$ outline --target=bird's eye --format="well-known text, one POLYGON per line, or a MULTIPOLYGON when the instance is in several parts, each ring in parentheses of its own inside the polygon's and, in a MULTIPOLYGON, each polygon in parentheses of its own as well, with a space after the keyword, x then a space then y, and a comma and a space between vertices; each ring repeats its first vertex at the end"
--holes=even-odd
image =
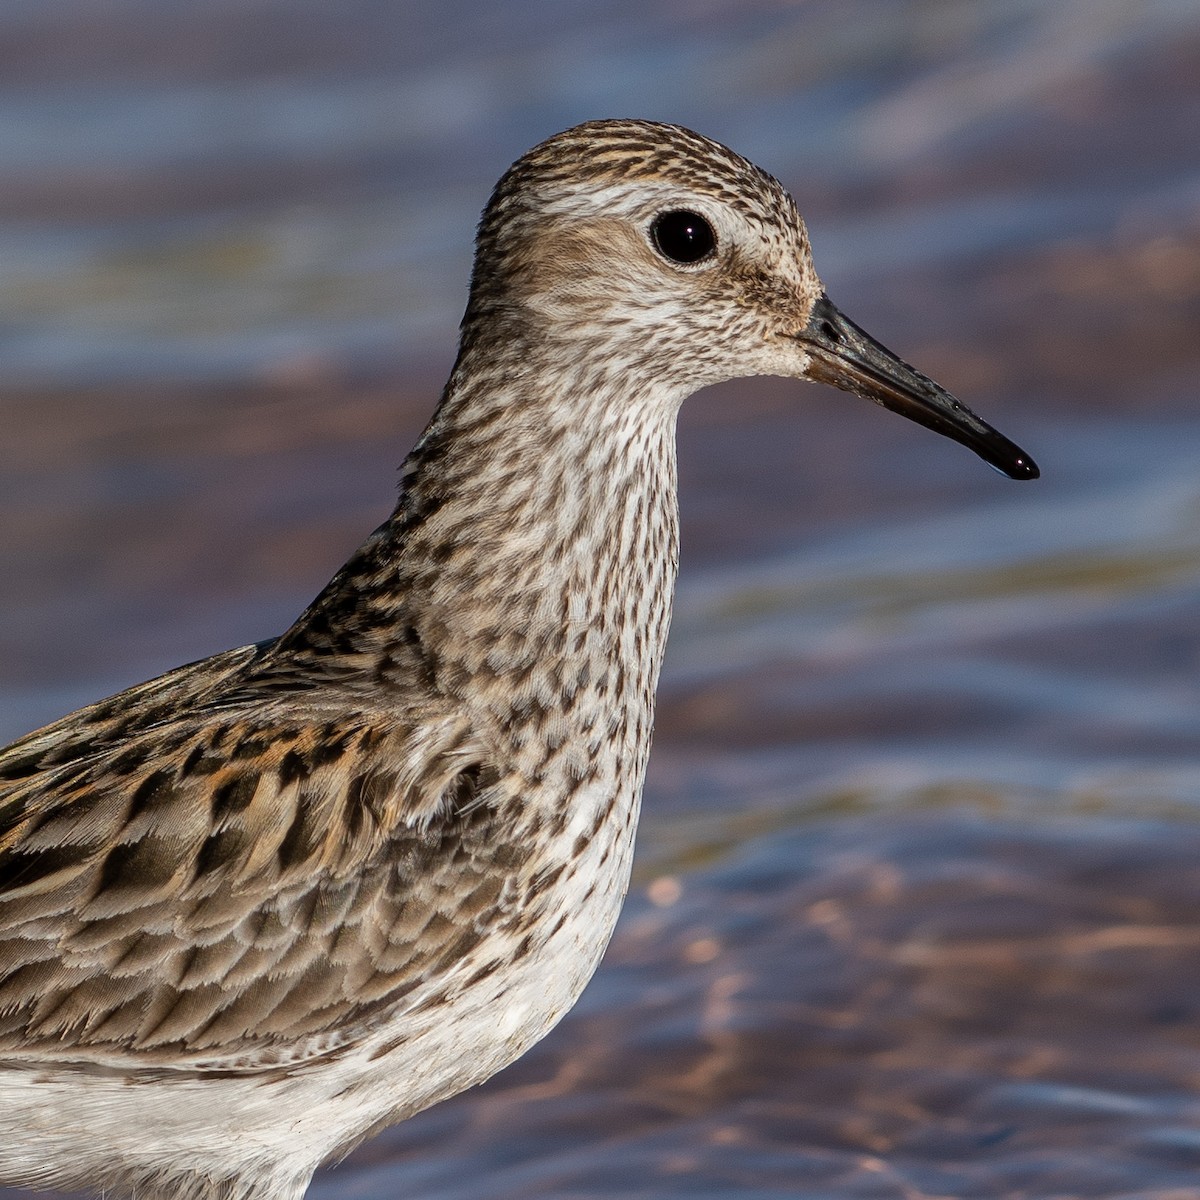
POLYGON ((654 245, 665 258, 676 263, 690 265, 712 256, 716 245, 715 233, 707 220, 694 212, 679 210, 663 213, 656 217, 651 226, 650 233, 654 245))

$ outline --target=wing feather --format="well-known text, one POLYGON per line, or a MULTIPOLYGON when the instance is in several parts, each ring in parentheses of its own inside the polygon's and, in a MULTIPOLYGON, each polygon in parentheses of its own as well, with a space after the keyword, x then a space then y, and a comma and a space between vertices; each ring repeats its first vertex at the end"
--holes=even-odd
POLYGON ((461 719, 426 712, 413 717, 293 704, 286 714, 276 692, 256 707, 244 673, 262 651, 248 647, 177 671, 58 722, 0 752, 0 1058, 115 1063, 127 1068, 255 1066, 296 1060, 361 1034, 382 1011, 422 984, 451 978, 463 956, 510 909, 512 871, 523 855, 497 814, 501 783, 461 719), (236 707, 222 702, 231 685, 240 689, 236 707))

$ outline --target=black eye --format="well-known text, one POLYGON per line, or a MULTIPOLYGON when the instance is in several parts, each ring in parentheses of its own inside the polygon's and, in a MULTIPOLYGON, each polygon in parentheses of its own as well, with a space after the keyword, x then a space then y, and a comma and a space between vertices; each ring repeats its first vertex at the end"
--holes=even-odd
POLYGON ((670 211, 655 218, 650 231, 654 244, 662 255, 675 263, 690 264, 698 262, 712 255, 716 245, 715 233, 707 220, 695 213, 687 211, 670 211))

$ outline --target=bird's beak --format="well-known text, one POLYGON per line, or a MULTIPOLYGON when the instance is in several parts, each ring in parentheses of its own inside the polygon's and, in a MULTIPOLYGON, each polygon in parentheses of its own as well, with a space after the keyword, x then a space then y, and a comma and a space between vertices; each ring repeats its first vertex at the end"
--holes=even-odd
POLYGON ((811 357, 807 377, 864 397, 969 447, 990 465, 1012 479, 1036 479, 1041 472, 1026 453, 973 414, 951 394, 894 355, 841 313, 823 293, 816 303, 808 324, 799 337, 811 357))

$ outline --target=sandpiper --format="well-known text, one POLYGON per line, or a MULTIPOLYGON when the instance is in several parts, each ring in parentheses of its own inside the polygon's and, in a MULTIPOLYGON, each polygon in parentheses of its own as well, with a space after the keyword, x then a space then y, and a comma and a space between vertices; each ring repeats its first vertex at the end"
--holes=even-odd
POLYGON ((718 380, 761 374, 816 379, 864 396, 962 442, 1013 479, 1038 475, 1029 457, 844 317, 824 295, 795 203, 774 179, 723 146, 682 128, 628 119, 585 123, 537 145, 502 176, 483 215, 458 359, 431 422, 407 460, 398 506, 284 635, 190 664, 64 718, 0 751, 0 1182, 196 1200, 295 1200, 318 1166, 385 1126, 489 1077, 544 1035, 572 1005, 599 962, 625 895, 677 563, 674 420, 687 395, 718 380))

